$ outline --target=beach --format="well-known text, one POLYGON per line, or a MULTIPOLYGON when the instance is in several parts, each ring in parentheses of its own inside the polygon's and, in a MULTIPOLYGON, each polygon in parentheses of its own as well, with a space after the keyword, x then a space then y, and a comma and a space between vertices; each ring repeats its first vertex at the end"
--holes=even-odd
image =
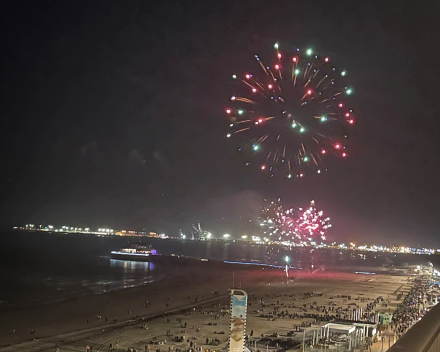
POLYGON ((228 267, 213 268, 207 265, 198 264, 175 268, 176 275, 170 278, 140 286, 103 294, 72 299, 62 302, 14 310, 5 310, 0 313, 0 345, 15 343, 35 337, 39 338, 87 328, 101 327, 106 325, 105 318, 111 323, 115 319, 121 322, 133 317, 159 314, 169 310, 197 303, 195 299, 197 294, 198 302, 212 298, 211 292, 217 291, 224 296, 228 294, 227 288, 232 287, 234 275, 236 284, 246 287, 257 285, 272 276, 263 269, 252 270, 228 267), (31 329, 35 329, 35 335, 30 334, 31 329), (16 335, 12 334, 13 329, 17 330, 16 335), (148 301, 149 307, 144 307, 148 301), (101 316, 101 321, 95 318, 101 316))
POLYGON ((329 300, 337 301, 337 304, 349 308, 348 304, 354 303, 361 308, 381 295, 390 302, 380 310, 392 312, 398 304, 397 293, 406 282, 402 276, 372 275, 338 272, 327 272, 298 270, 290 272, 291 282, 287 281, 283 270, 275 268, 240 266, 211 267, 198 264, 179 269, 175 277, 133 288, 75 299, 59 303, 2 312, 0 320, 0 351, 24 351, 55 350, 57 343, 61 351, 84 351, 86 345, 98 350, 108 350, 109 343, 116 344, 121 351, 130 348, 144 349, 146 344, 167 341, 160 347, 162 352, 188 347, 190 342, 205 348, 213 348, 208 342, 218 338, 218 350, 226 345, 229 326, 228 310, 229 306, 228 288, 241 288, 248 291, 250 298, 248 309, 247 333, 253 332, 253 336, 276 334, 285 334, 295 326, 314 319, 310 318, 278 319, 270 322, 259 316, 265 311, 270 311, 270 305, 284 306, 291 313, 304 311, 298 305, 327 305, 329 300), (305 298, 305 293, 318 293, 322 296, 305 298), (176 336, 186 336, 183 342, 174 341, 176 336), (352 302, 344 302, 343 296, 352 296, 352 302), (265 308, 260 307, 260 298, 265 299, 265 308), (183 309, 191 313, 182 314, 183 309), (182 322, 188 326, 182 329, 182 322), (149 329, 141 329, 144 324, 149 329))

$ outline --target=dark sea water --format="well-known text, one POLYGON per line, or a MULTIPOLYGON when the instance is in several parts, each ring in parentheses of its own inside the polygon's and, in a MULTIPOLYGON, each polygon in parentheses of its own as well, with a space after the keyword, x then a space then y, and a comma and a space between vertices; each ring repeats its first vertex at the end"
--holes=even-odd
POLYGON ((265 246, 242 243, 207 241, 207 242, 110 236, 100 237, 94 235, 46 233, 16 232, 0 232, 1 249, 0 264, 0 308, 20 307, 29 305, 49 303, 86 295, 95 294, 146 284, 175 275, 175 268, 162 264, 110 260, 110 252, 139 241, 150 244, 161 254, 175 254, 227 261, 252 263, 259 262, 274 264, 284 264, 283 259, 287 254, 291 259, 291 265, 307 270, 313 267, 361 266, 370 267, 380 267, 386 265, 420 264, 429 261, 439 264, 439 256, 398 255, 332 250, 315 250, 308 248, 289 250, 274 246, 265 246))

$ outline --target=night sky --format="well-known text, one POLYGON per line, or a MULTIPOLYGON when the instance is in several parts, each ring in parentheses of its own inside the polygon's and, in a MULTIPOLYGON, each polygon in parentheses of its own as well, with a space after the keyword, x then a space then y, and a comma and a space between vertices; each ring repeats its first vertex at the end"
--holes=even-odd
POLYGON ((0 172, 1 226, 8 227, 29 222, 62 225, 156 230, 174 234, 200 220, 203 227, 219 234, 227 231, 238 236, 249 219, 256 220, 263 199, 281 198, 288 205, 303 205, 312 199, 333 219, 332 239, 371 243, 440 246, 440 189, 439 185, 440 119, 439 111, 440 7, 435 1, 190 1, 19 1, 1 3, 2 46, 1 67, 0 172), (271 53, 275 40, 284 45, 313 46, 317 52, 330 55, 337 65, 347 68, 355 90, 353 102, 358 115, 348 160, 334 163, 325 177, 296 180, 271 179, 259 172, 245 167, 225 137, 228 123, 222 111, 230 98, 230 75, 253 65, 254 53, 271 53))

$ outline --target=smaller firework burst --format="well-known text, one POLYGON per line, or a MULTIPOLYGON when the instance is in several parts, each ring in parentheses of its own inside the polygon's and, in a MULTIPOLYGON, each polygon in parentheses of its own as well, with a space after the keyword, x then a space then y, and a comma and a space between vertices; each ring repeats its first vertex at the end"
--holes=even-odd
POLYGON ((314 199, 310 202, 310 206, 304 209, 300 208, 298 210, 298 216, 296 220, 295 232, 298 237, 311 243, 323 242, 326 240, 326 236, 328 229, 332 226, 329 217, 324 217, 324 212, 321 210, 317 210, 314 199))
POLYGON ((291 208, 284 210, 279 198, 278 200, 269 202, 263 207, 260 219, 260 225, 265 236, 269 236, 274 241, 287 241, 304 245, 308 245, 322 243, 326 242, 328 229, 331 228, 330 218, 324 216, 324 211, 317 210, 315 202, 312 200, 307 208, 291 208))

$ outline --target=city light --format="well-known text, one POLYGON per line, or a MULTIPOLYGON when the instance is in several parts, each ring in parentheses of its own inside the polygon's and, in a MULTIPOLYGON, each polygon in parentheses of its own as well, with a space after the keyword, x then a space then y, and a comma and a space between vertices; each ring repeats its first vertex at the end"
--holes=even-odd
MULTIPOLYGON (((272 235, 265 237, 256 234, 250 235, 241 235, 241 240, 251 240, 258 244, 271 245, 276 244, 289 247, 331 248, 333 249, 358 251, 362 253, 358 255, 363 256, 362 252, 393 253, 398 254, 440 255, 440 248, 411 247, 402 245, 390 246, 375 244, 370 245, 362 244, 358 245, 352 241, 348 241, 347 244, 334 241, 325 244, 327 237, 323 231, 318 235, 319 241, 312 238, 296 241, 294 238, 281 240, 277 237, 272 235)), ((79 234, 84 233, 88 235, 107 236, 135 236, 156 237, 164 240, 174 236, 169 236, 164 233, 159 234, 152 232, 116 229, 102 227, 95 229, 88 227, 79 227, 63 225, 59 227, 55 225, 44 225, 26 224, 22 226, 14 226, 12 230, 17 231, 70 233, 79 234)), ((211 232, 199 230, 205 234, 202 236, 188 236, 181 232, 179 236, 173 237, 188 240, 214 240, 211 232)), ((265 221, 271 228, 274 224, 271 218, 265 221)), ((228 239, 233 237, 227 233, 221 236, 222 239, 228 239)), ((291 260, 289 256, 284 256, 283 259, 286 263, 291 260)), ((302 178, 305 174, 302 172, 295 176, 302 178)), ((304 208, 304 212, 308 214, 308 208, 304 208)), ((329 216, 323 220, 330 221, 329 216)), ((289 173, 286 178, 293 177, 289 173)), ((324 171, 316 170, 318 174, 324 171)), ((268 168, 265 164, 262 169, 268 168)), ((260 227, 265 224, 259 223, 260 227)), ((328 224, 329 229, 332 224, 328 224)))

